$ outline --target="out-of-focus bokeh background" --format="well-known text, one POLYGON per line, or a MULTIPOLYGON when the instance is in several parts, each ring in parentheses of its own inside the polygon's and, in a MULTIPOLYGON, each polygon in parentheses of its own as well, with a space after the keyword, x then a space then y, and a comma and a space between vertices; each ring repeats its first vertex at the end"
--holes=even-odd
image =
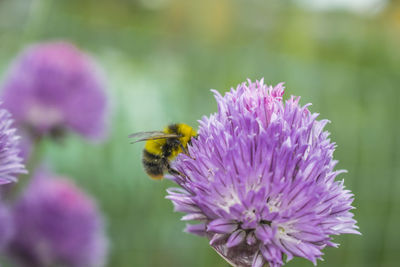
MULTIPOLYGON (((264 77, 266 82, 273 85, 283 80, 287 85, 286 95, 301 95, 303 104, 313 102, 311 110, 332 121, 328 128, 338 147, 334 157, 340 161, 337 168, 348 169, 348 173, 341 176, 355 195, 355 214, 362 236, 346 235, 334 239, 342 245, 337 249, 331 248, 325 249, 324 262, 319 262, 319 266, 398 266, 400 203, 400 2, 392 0, 295 0, 291 1, 237 0, 208 0, 198 1, 176 0, 0 0, 0 75, 4 78, 7 69, 15 56, 28 44, 52 40, 70 41, 93 56, 102 68, 107 82, 107 92, 110 99, 109 136, 104 143, 94 144, 88 143, 78 136, 71 135, 61 144, 46 142, 46 159, 56 172, 73 177, 79 185, 96 198, 107 222, 107 230, 110 240, 109 266, 117 267, 140 266, 228 266, 210 247, 204 238, 182 233, 184 222, 179 221, 180 214, 172 212, 172 203, 165 199, 165 189, 173 185, 170 181, 152 181, 145 175, 140 163, 142 144, 130 145, 127 136, 133 132, 160 129, 170 122, 183 122, 196 126, 199 117, 215 112, 217 107, 209 89, 213 88, 223 92, 248 78, 257 79, 264 77)), ((286 266, 311 266, 310 261, 295 259, 286 266)))

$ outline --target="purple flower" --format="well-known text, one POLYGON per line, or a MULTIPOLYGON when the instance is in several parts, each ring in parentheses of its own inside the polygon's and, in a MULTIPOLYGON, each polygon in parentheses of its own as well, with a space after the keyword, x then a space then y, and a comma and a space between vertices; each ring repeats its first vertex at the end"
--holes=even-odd
POLYGON ((19 154, 20 154, 19 145, 19 138, 16 134, 16 130, 11 127, 12 121, 10 114, 5 109, 0 109, 0 185, 16 181, 16 175, 23 173, 27 173, 22 163, 22 159, 19 154))
POLYGON ((64 133, 65 129, 74 131, 88 138, 97 138, 103 136, 105 126, 106 98, 102 82, 96 72, 96 67, 90 58, 71 44, 64 42, 48 42, 28 47, 15 61, 6 78, 3 87, 3 97, 4 105, 13 115, 17 125, 29 131, 34 137, 48 134, 54 136, 58 136, 64 133))
POLYGON ((190 157, 181 153, 172 166, 182 174, 169 177, 182 188, 169 189, 167 198, 171 199, 176 211, 188 213, 181 219, 185 221, 195 220, 201 223, 187 226, 186 231, 209 238, 211 246, 233 266, 263 266, 266 262, 271 267, 281 266, 295 256, 306 258, 314 263, 323 255, 321 250, 327 246, 338 246, 332 241, 332 235, 347 233, 359 234, 351 212, 353 195, 344 188, 343 181, 336 181, 335 177, 344 171, 333 170, 337 162, 333 158, 335 144, 330 141, 328 132, 323 130, 328 120, 316 120, 318 114, 311 113, 308 109, 309 105, 299 106, 299 97, 292 97, 283 104, 282 99, 284 88, 282 84, 272 87, 264 85, 263 80, 253 83, 249 80, 222 96, 218 92, 214 91, 218 105, 218 112, 201 120, 197 138, 192 140, 192 144, 189 148, 190 157))
POLYGON ((5 246, 12 236, 14 232, 13 224, 12 223, 12 219, 8 207, 4 205, 2 200, 1 199, 0 208, 0 248, 1 250, 5 246))
POLYGON ((22 196, 17 202, 13 210, 15 234, 10 243, 8 250, 10 255, 23 266, 35 267, 48 266, 89 267, 104 266, 107 248, 107 242, 104 231, 103 223, 98 210, 93 200, 84 193, 74 184, 66 179, 41 173, 35 176, 22 196))

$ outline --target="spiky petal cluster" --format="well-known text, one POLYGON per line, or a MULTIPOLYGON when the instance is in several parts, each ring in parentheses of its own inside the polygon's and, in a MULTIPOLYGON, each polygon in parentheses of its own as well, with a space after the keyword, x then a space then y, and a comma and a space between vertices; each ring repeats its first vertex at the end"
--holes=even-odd
POLYGON ((3 109, 0 109, 0 185, 16 181, 16 175, 27 172, 26 171, 22 163, 22 159, 19 154, 20 154, 19 145, 19 138, 16 134, 16 130, 11 126, 12 122, 13 122, 9 113, 9 112, 3 109))
POLYGON ((12 211, 14 220, 15 234, 9 244, 8 253, 22 266, 36 267, 47 266, 92 267, 104 266, 107 249, 107 240, 105 236, 102 219, 94 201, 69 180, 45 173, 35 174, 35 176, 22 196, 17 202, 12 211))
POLYGON ((306 258, 314 263, 324 254, 320 251, 327 246, 336 246, 331 240, 332 236, 344 233, 358 233, 356 223, 351 212, 352 194, 344 188, 343 181, 335 181, 335 176, 344 171, 334 171, 337 162, 332 157, 335 146, 328 137, 329 133, 323 129, 328 120, 316 120, 318 114, 312 114, 308 109, 309 105, 299 106, 299 98, 293 97, 283 103, 282 98, 284 91, 283 84, 278 84, 275 88, 264 85, 263 80, 253 83, 249 80, 222 96, 214 91, 218 105, 218 112, 201 120, 197 138, 192 140, 192 144, 189 148, 190 157, 184 154, 179 155, 172 166, 182 174, 170 178, 182 188, 169 189, 167 198, 171 199, 177 211, 188 213, 181 220, 197 220, 201 223, 187 226, 186 231, 208 237, 211 245, 218 253, 234 266, 263 266, 266 262, 272 267, 281 266, 295 256, 306 258))
POLYGON ((4 105, 13 115, 18 126, 29 130, 32 135, 44 135, 48 134, 57 136, 63 133, 67 129, 74 131, 88 138, 94 138, 101 137, 104 132, 104 120, 106 104, 106 99, 104 91, 104 86, 91 59, 85 54, 80 51, 72 44, 64 42, 50 42, 35 45, 27 48, 15 61, 6 78, 2 90, 2 94, 4 105))

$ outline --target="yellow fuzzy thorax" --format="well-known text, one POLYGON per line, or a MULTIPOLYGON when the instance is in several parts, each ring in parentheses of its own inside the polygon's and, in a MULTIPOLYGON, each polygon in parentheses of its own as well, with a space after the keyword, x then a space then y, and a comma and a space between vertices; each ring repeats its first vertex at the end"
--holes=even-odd
MULTIPOLYGON (((197 132, 193 128, 188 125, 184 124, 176 124, 176 130, 172 130, 169 126, 165 127, 163 131, 166 134, 176 134, 182 136, 178 139, 184 148, 187 148, 187 145, 191 138, 196 136, 197 132)), ((148 140, 145 145, 145 150, 152 154, 163 156, 163 146, 166 145, 166 139, 157 139, 155 140, 148 140)), ((181 146, 175 146, 171 151, 171 155, 168 156, 168 159, 171 160, 177 156, 178 154, 183 152, 181 146)))
POLYGON ((145 146, 145 150, 152 154, 157 155, 162 155, 162 146, 165 145, 166 141, 165 139, 158 139, 154 140, 150 140, 146 141, 145 146))

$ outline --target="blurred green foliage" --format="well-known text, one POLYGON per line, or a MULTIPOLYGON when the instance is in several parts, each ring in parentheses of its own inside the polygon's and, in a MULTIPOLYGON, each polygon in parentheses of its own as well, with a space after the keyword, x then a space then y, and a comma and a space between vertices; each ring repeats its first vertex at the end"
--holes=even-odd
MULTIPOLYGON (((106 217, 111 244, 109 267, 142 266, 224 266, 228 265, 209 247, 205 239, 183 233, 184 223, 179 221, 180 215, 172 212, 172 204, 164 198, 166 188, 172 186, 171 181, 150 181, 143 171, 140 162, 142 145, 130 145, 127 136, 132 132, 159 129, 171 122, 183 122, 196 126, 198 118, 216 111, 216 105, 209 89, 214 88, 223 92, 248 78, 257 79, 264 77, 267 83, 274 84, 284 80, 287 86, 286 97, 291 94, 302 96, 302 104, 313 102, 311 110, 332 121, 328 128, 338 146, 335 156, 340 162, 338 168, 347 169, 349 173, 341 176, 355 195, 355 214, 363 236, 342 236, 334 239, 341 244, 340 249, 326 248, 324 260, 318 266, 397 266, 400 247, 400 232, 397 224, 400 218, 400 87, 400 5, 392 0, 381 13, 364 15, 338 10, 319 12, 300 8, 291 1, 167 0, 75 0, 0 0, 0 72, 3 76, 7 67, 18 52, 29 43, 57 39, 69 40, 93 55, 102 66, 108 85, 111 108, 109 138, 102 144, 89 144, 77 136, 71 136, 62 144, 46 143, 47 162, 55 172, 73 177, 78 183, 95 197, 106 217)), ((312 266, 307 260, 295 259, 287 266, 312 266)))

